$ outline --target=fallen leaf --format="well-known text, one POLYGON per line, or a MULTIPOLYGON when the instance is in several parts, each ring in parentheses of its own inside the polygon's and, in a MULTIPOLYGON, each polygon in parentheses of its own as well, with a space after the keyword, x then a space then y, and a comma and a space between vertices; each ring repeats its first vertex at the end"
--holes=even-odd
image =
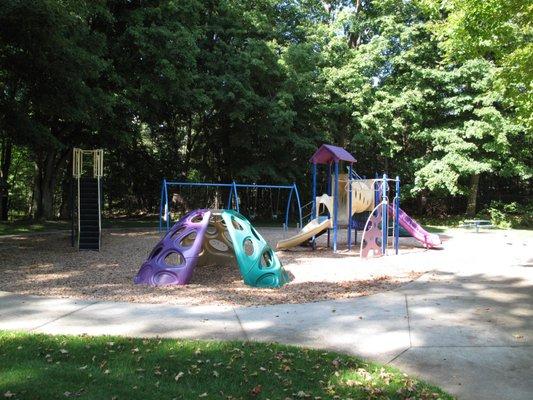
POLYGON ((262 391, 262 386, 260 385, 256 385, 250 392, 250 393, 252 396, 256 396, 260 394, 262 391))

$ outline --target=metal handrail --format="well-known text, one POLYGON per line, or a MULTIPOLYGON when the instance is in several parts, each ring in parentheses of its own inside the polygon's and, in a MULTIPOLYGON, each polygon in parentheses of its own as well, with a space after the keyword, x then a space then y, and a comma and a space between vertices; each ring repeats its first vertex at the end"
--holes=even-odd
POLYGON ((103 176, 103 149, 91 150, 85 150, 78 148, 73 148, 73 177, 80 178, 83 174, 83 159, 84 155, 89 155, 93 157, 93 178, 99 178, 103 176))

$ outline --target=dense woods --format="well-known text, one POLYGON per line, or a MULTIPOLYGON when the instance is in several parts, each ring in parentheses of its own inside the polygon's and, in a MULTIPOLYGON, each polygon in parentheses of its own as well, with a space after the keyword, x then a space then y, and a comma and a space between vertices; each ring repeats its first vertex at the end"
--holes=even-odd
POLYGON ((419 214, 475 213, 495 201, 527 203, 531 195, 532 157, 533 6, 527 0, 450 0, 298 0, 2 0, 0 8, 0 217, 48 219, 68 216, 72 147, 105 149, 105 194, 108 213, 157 212, 162 177, 192 180, 297 183, 305 199, 310 197, 309 157, 322 142, 345 146, 357 159, 358 174, 372 176, 376 172, 402 176, 402 200, 419 214))

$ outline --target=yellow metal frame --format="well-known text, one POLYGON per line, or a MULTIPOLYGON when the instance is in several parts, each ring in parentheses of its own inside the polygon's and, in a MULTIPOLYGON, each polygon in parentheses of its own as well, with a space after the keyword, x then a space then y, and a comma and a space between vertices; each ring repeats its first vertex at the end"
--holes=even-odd
POLYGON ((80 178, 83 174, 83 160, 85 155, 92 156, 93 160, 93 178, 99 178, 103 176, 103 149, 91 150, 85 150, 77 148, 73 148, 73 177, 80 178))

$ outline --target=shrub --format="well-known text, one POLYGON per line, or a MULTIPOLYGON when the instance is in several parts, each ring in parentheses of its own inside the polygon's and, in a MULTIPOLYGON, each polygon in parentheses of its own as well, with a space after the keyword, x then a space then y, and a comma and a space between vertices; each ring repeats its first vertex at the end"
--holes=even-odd
POLYGON ((533 228, 533 202, 530 201, 523 205, 516 202, 506 203, 498 201, 493 201, 487 209, 481 213, 490 216, 492 224, 501 228, 524 228, 529 229, 533 228))

